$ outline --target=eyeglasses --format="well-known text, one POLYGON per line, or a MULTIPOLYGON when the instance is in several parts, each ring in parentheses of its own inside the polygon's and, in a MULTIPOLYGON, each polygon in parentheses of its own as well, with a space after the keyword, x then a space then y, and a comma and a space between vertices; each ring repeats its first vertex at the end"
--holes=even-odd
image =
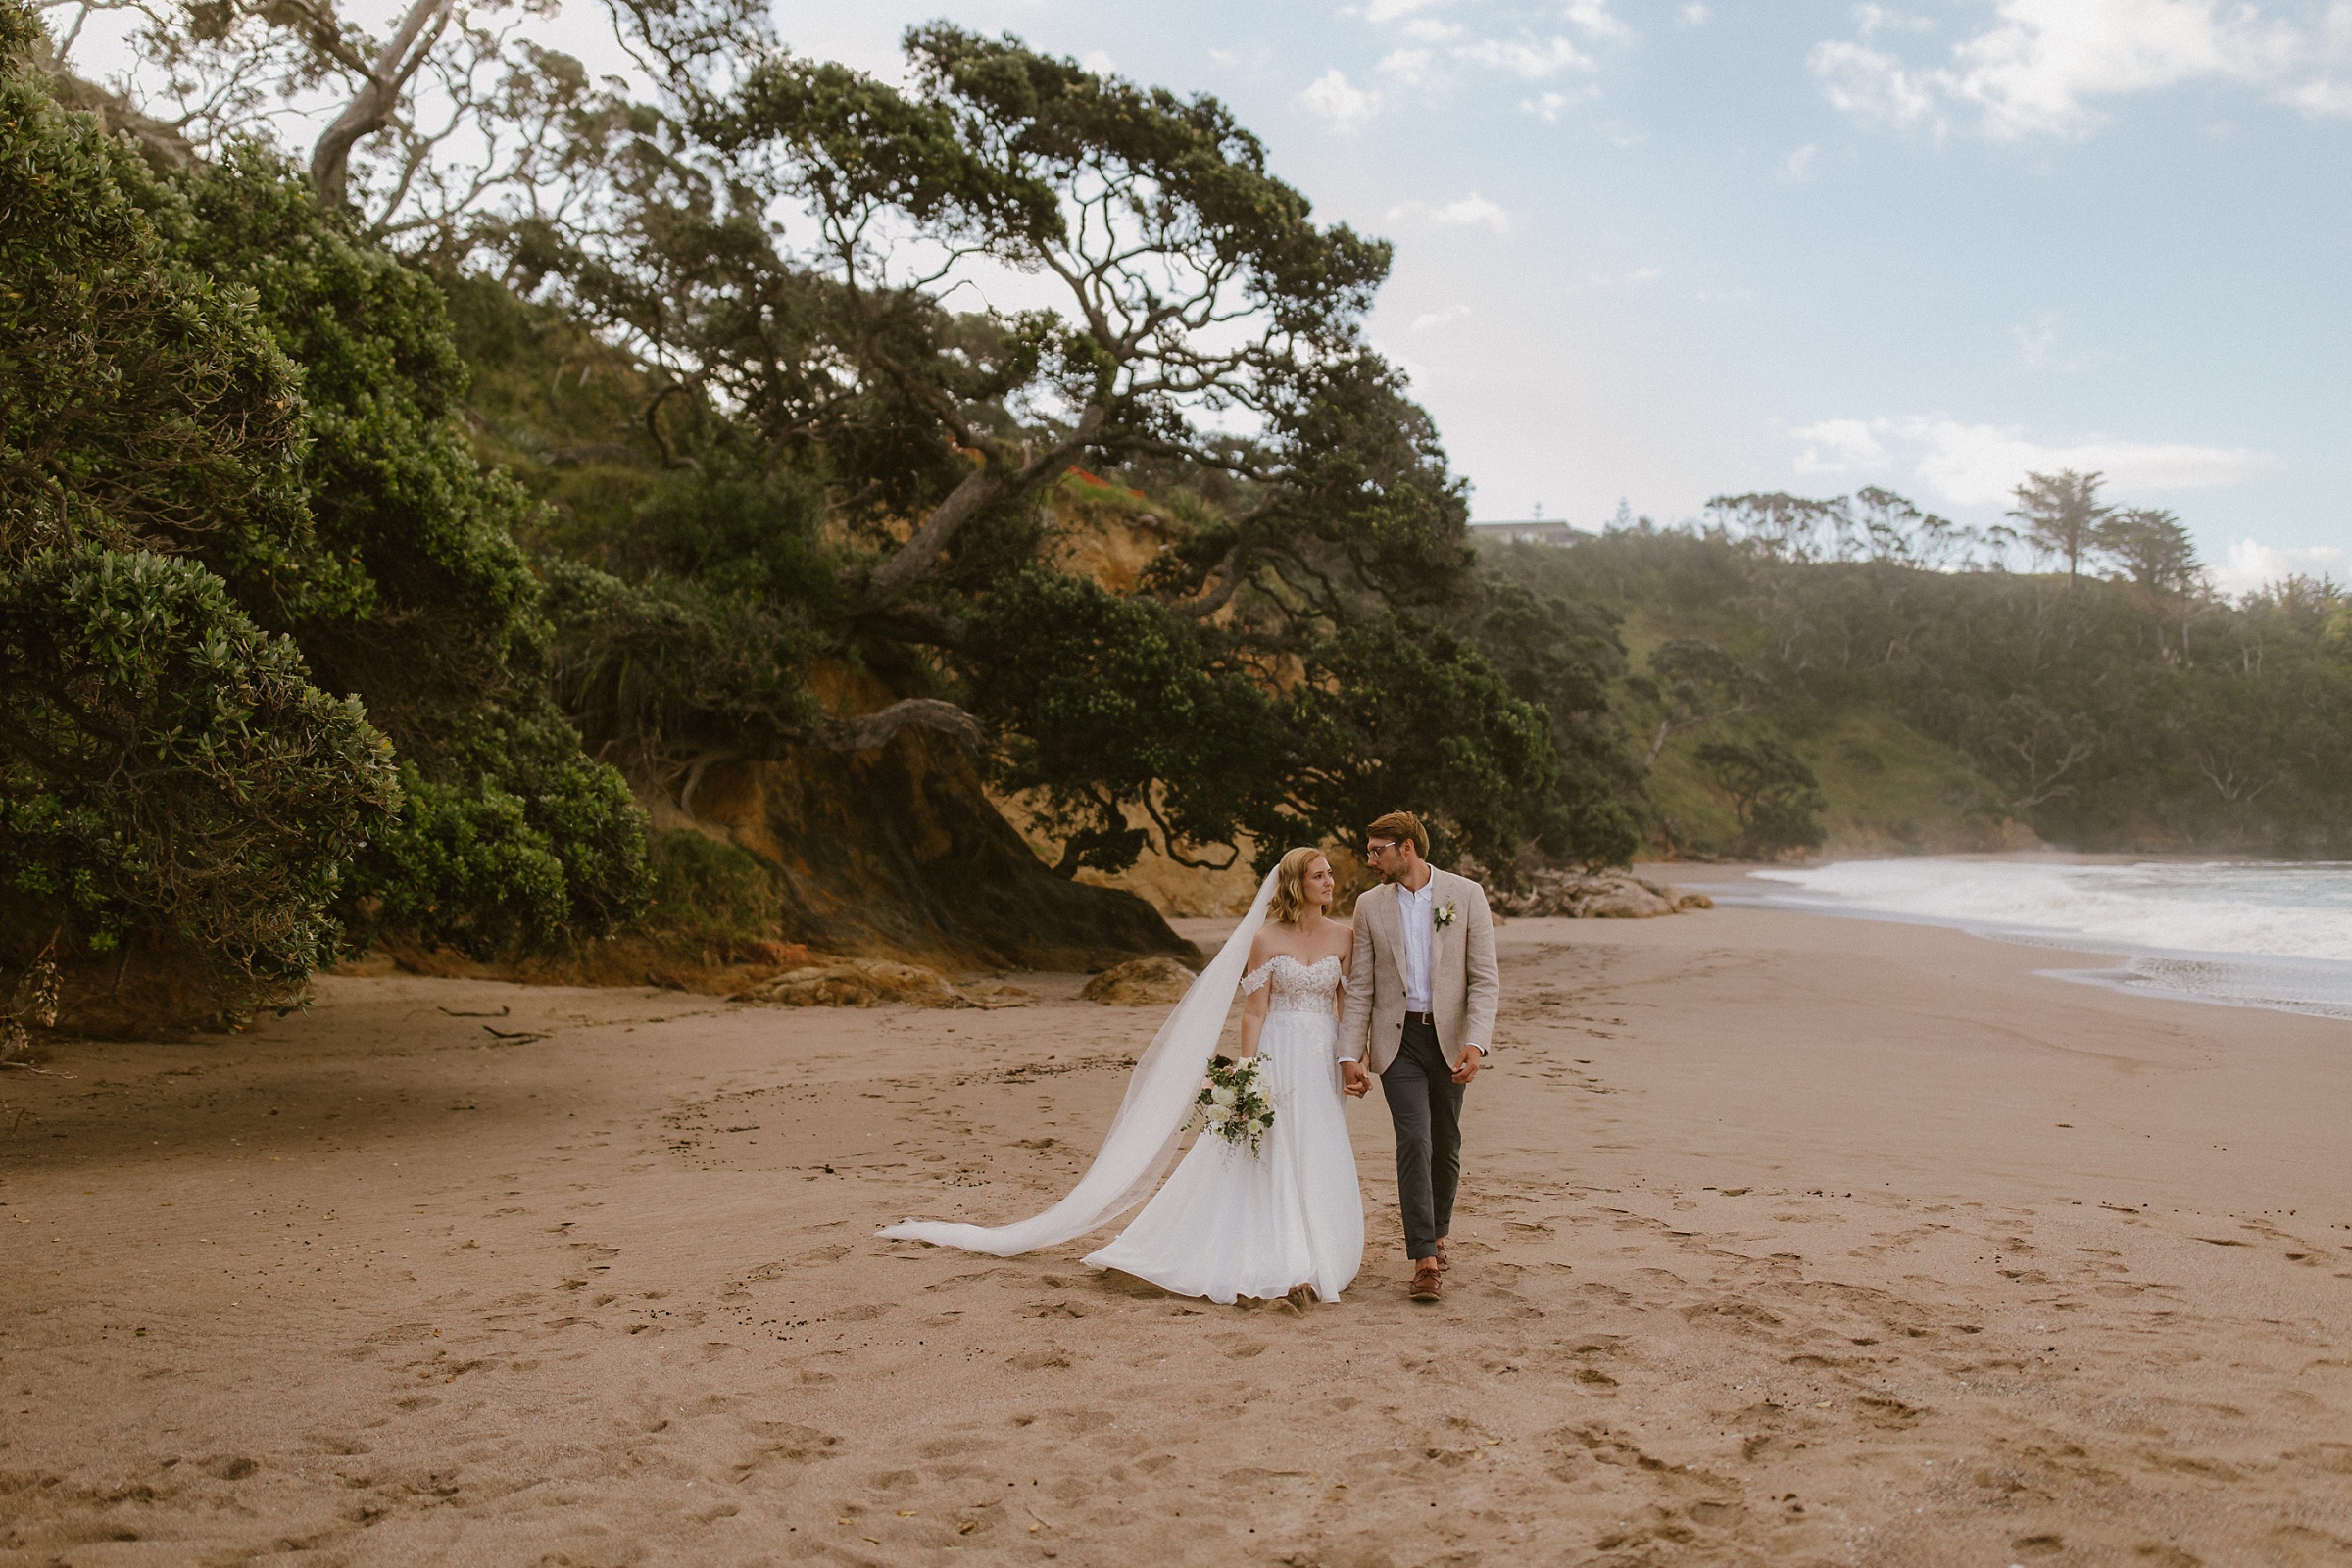
POLYGON ((1367 841, 1367 856, 1377 856, 1391 850, 1397 848, 1397 841, 1367 841))

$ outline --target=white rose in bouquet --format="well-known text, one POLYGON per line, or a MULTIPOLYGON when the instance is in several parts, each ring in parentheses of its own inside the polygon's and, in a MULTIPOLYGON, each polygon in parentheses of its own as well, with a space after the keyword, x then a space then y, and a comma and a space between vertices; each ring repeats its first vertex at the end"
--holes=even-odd
POLYGON ((1238 1098, 1236 1090, 1227 1085, 1218 1085, 1212 1091, 1211 1098, 1214 1104, 1219 1107, 1228 1109, 1237 1103, 1238 1098))

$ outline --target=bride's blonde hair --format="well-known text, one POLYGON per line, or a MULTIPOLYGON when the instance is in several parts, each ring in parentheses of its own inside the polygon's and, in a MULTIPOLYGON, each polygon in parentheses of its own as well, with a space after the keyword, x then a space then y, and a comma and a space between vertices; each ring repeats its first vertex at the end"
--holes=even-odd
POLYGON ((1303 884, 1308 867, 1314 859, 1326 858, 1320 850, 1310 847, 1301 847, 1287 851, 1278 863, 1274 891, 1268 904, 1267 920, 1287 924, 1296 921, 1305 906, 1303 884))

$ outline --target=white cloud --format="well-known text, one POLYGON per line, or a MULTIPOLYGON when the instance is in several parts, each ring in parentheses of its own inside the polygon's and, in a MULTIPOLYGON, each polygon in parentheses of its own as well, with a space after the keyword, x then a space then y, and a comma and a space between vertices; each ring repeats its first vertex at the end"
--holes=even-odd
POLYGON ((1946 417, 1829 419, 1788 432, 1802 447, 1792 462, 1796 472, 1812 476, 1895 476, 1924 487, 1928 498, 1950 505, 2006 505, 2026 473, 2068 469, 2102 472, 2111 490, 2156 491, 2226 486, 2258 476, 2276 466, 2272 456, 2249 449, 2182 443, 2149 443, 2097 435, 2062 445, 2030 440, 2020 427, 1966 423, 1946 417))
POLYGON ((1932 31, 1935 24, 1928 18, 1905 15, 1877 4, 1863 3, 1853 7, 1856 28, 1862 36, 1868 37, 1885 30, 1932 31))
POLYGON ((1567 38, 1556 34, 1539 45, 1519 40, 1484 40, 1455 50, 1458 57, 1471 62, 1510 72, 1530 80, 1544 79, 1568 69, 1594 70, 1595 62, 1567 38))
POLYGON ((1425 49, 1399 49, 1391 52, 1378 63, 1377 71, 1406 85, 1418 85, 1424 83, 1433 59, 1431 52, 1425 49))
POLYGON ((1463 29, 1459 24, 1441 22, 1430 18, 1418 18, 1406 24, 1403 30, 1407 36, 1422 42, 1440 42, 1449 40, 1459 35, 1463 29))
POLYGON ((1824 94, 1835 107, 1856 116, 1900 126, 1916 122, 1936 110, 1935 88, 1906 69, 1896 57, 1853 41, 1834 40, 1817 44, 1808 57, 1808 67, 1822 83, 1824 94))
POLYGON ((1368 21, 1377 26, 1442 3, 1445 0, 1372 0, 1363 13, 1368 21))
POLYGON ((2317 546, 2293 549, 2270 548, 2248 537, 2230 547, 2227 562, 2209 566, 2209 575, 2219 589, 2230 594, 2243 594, 2294 575, 2328 576, 2340 583, 2352 580, 2352 553, 2338 547, 2317 546))
POLYGON ((1630 29, 1609 11, 1609 0, 1569 0, 1563 11, 1570 22, 1594 37, 1623 40, 1632 37, 1630 29))
POLYGON ((1392 207, 1387 216, 1391 221, 1417 220, 1451 226, 1486 226, 1499 234, 1509 232, 1511 218, 1506 209, 1475 191, 1441 207, 1433 207, 1423 202, 1407 202, 1392 207))
POLYGON ((1472 313, 1469 306, 1457 304, 1440 312, 1426 313, 1416 317, 1410 324, 1410 330, 1417 333, 1469 317, 1472 313))
POLYGON ((1710 19, 1710 8, 1705 4, 1693 0, 1680 8, 1677 14, 1677 25, 1688 28, 1702 25, 1710 19))
POLYGON ((1352 133, 1378 114, 1381 102, 1379 94, 1353 87, 1339 69, 1334 68, 1313 82, 1297 97, 1298 104, 1342 133, 1352 133))
POLYGON ((1583 281, 1567 284, 1565 292, 1572 294, 1589 289, 1605 289, 1631 284, 1639 284, 1653 281, 1661 275, 1659 268, 1649 267, 1617 273, 1591 273, 1583 281))
MULTIPOLYGON (((1828 40, 1814 47, 1808 64, 1832 103, 1844 111, 1898 125, 1926 122, 1947 129, 1954 115, 1969 116, 1985 134, 2004 139, 2087 132, 2103 120, 2097 101, 2201 80, 2251 86, 2312 114, 2352 114, 2352 86, 2336 82, 2328 69, 2344 56, 2352 28, 2352 10, 2338 0, 2322 27, 2306 28, 2234 0, 1995 0, 1993 24, 1952 46, 1945 64, 1923 68, 1859 40, 1828 40)), ((1855 12, 1860 39, 1919 24, 1881 7, 1865 5, 1855 12)))
POLYGON ((1795 470, 1803 475, 1835 474, 1882 466, 1887 458, 1873 434, 1868 421, 1853 419, 1831 419, 1797 429, 1791 435, 1809 444, 1795 457, 1795 470))
POLYGON ((1111 56, 1105 51, 1095 49, 1080 56, 1080 64, 1088 71, 1100 75, 1112 75, 1117 74, 1117 67, 1111 56))
POLYGON ((1212 63, 1222 68, 1233 69, 1239 64, 1238 57, 1233 51, 1217 48, 1211 48, 1207 52, 1212 63))
POLYGON ((1812 168, 1818 153, 1817 145, 1808 143, 1791 151, 1782 161, 1778 169, 1778 177, 1785 182, 1793 183, 1806 182, 1812 178, 1812 168))
POLYGON ((1579 103, 1592 100, 1598 95, 1596 89, 1588 87, 1569 92, 1548 90, 1522 100, 1519 106, 1523 112, 1533 114, 1547 123, 1556 123, 1565 110, 1579 103))

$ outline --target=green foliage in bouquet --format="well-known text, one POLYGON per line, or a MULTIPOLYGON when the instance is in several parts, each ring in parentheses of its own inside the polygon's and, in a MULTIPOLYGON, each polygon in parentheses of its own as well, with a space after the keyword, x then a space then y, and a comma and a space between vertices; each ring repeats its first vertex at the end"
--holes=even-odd
POLYGON ((1196 1098, 1196 1119, 1210 1133, 1238 1146, 1246 1144, 1253 1154, 1259 1152, 1262 1140, 1273 1124, 1275 1111, 1259 1081, 1259 1064, 1253 1058, 1235 1061, 1212 1061, 1196 1098))

